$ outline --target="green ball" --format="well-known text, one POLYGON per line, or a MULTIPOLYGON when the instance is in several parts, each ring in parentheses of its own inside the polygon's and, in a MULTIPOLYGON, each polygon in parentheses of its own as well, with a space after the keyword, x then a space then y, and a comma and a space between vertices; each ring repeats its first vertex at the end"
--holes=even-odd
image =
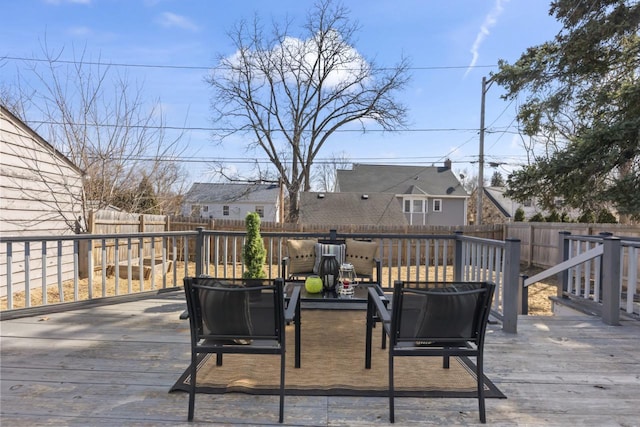
POLYGON ((318 293, 322 292, 323 288, 323 284, 322 279, 318 276, 310 276, 306 278, 305 283, 305 288, 308 293, 318 293))

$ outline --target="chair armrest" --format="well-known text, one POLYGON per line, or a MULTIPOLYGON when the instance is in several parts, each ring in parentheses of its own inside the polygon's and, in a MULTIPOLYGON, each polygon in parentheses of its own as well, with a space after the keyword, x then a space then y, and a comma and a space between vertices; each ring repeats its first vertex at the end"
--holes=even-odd
POLYGON ((379 291, 377 286, 370 286, 368 290, 370 297, 380 318, 384 324, 389 324, 391 321, 391 315, 388 310, 382 298, 380 298, 384 295, 380 295, 379 291))
POLYGON ((294 321, 296 314, 296 308, 300 302, 300 298, 301 286, 298 285, 294 287, 289 300, 289 303, 285 311, 285 321, 288 322, 294 321))

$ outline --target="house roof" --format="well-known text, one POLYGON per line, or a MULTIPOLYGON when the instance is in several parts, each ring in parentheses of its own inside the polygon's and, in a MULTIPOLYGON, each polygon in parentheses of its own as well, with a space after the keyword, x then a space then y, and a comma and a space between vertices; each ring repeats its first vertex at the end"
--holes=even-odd
POLYGON ((360 164, 354 164, 351 170, 337 169, 337 186, 339 192, 391 193, 396 195, 403 194, 417 194, 442 197, 468 197, 468 194, 450 168, 446 166, 415 166, 360 164))
POLYGON ((263 184, 217 183, 194 183, 185 196, 185 202, 198 203, 249 202, 276 203, 279 196, 279 186, 274 184, 263 184))
POLYGON ((342 192, 338 193, 302 192, 300 196, 299 222, 304 224, 339 225, 402 225, 408 223, 401 209, 401 205, 394 194, 374 193, 365 196, 360 192, 356 193, 342 192))
POLYGON ((12 122, 13 126, 18 127, 30 135, 33 140, 46 148, 52 154, 67 164, 81 175, 85 175, 85 172, 65 155, 48 142, 21 119, 15 115, 0 103, 0 115, 5 116, 6 120, 12 122))
POLYGON ((483 187, 484 193, 493 203, 500 212, 507 218, 511 218, 511 208, 514 201, 504 196, 505 187, 483 187))

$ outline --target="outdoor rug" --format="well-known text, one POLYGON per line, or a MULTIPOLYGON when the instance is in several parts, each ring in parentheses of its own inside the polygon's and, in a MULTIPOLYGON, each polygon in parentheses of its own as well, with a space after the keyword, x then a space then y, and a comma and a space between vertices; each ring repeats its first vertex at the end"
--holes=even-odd
MULTIPOLYGON (((288 325, 286 331, 287 354, 286 359, 285 386, 287 395, 358 396, 387 396, 388 386, 388 351, 381 349, 381 327, 374 328, 372 359, 372 369, 364 369, 366 324, 366 312, 353 310, 303 310, 301 336, 301 369, 294 368, 294 325, 288 325)), ((397 357, 394 362, 396 395, 407 397, 477 397, 475 367, 474 363, 466 358, 451 358, 450 369, 442 369, 442 357, 397 357)), ((279 355, 248 355, 226 354, 222 366, 215 366, 215 355, 206 355, 200 358, 197 374, 197 393, 216 393, 239 392, 254 394, 277 394, 279 390, 279 355)), ((485 377, 485 398, 506 398, 493 383, 485 377)), ((190 380, 188 367, 170 391, 188 391, 190 380)))

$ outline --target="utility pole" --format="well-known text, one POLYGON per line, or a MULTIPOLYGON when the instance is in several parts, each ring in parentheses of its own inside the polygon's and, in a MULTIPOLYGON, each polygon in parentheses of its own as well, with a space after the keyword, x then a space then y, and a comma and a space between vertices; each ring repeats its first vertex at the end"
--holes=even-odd
POLYGON ((485 76, 482 79, 481 105, 480 120, 479 143, 479 160, 478 183, 477 193, 476 214, 476 225, 482 225, 482 212, 484 180, 484 146, 485 124, 485 97, 488 90, 493 82, 491 78, 487 80, 485 76))

